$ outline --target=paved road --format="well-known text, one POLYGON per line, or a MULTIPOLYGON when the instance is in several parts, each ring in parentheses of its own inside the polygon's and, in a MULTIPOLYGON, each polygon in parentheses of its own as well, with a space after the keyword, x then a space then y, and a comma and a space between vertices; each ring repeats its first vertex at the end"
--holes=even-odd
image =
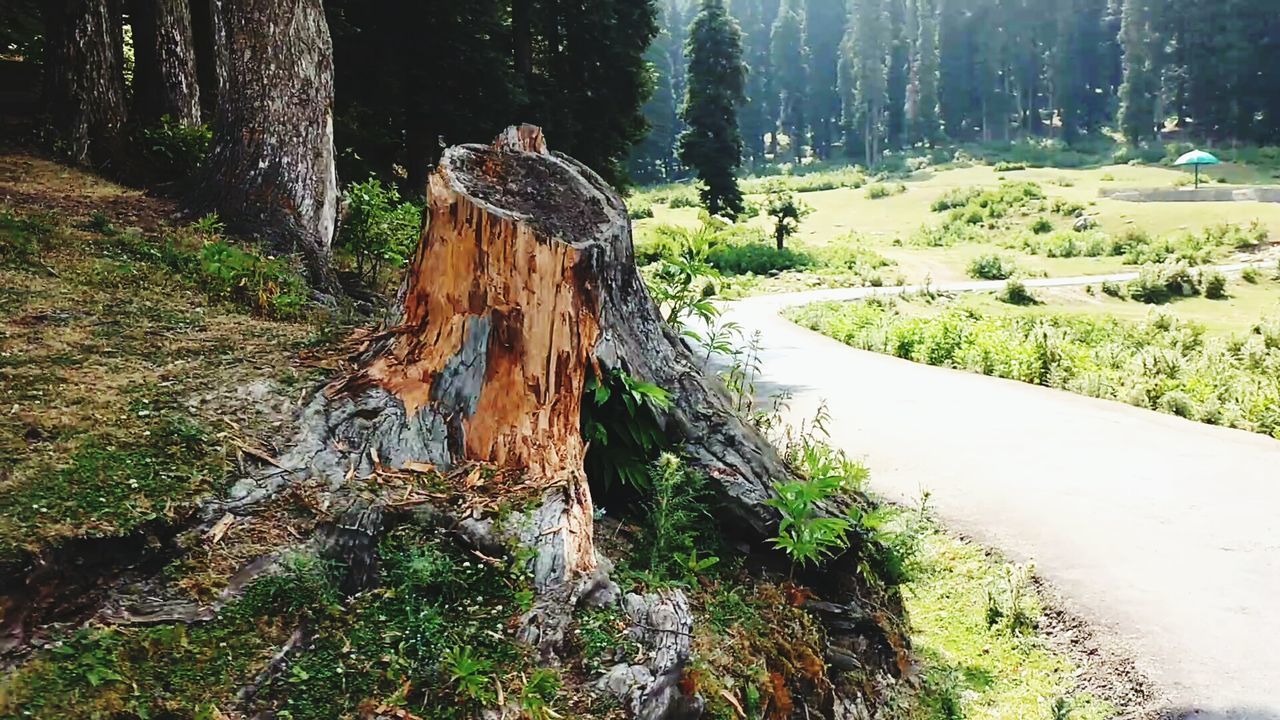
MULTIPOLYGON (((818 299, 851 299, 898 289, 828 290, 749 299, 730 305, 727 317, 762 335, 762 388, 792 392, 791 417, 808 417, 823 399, 831 412, 832 442, 869 462, 873 490, 897 500, 915 501, 923 488, 932 492, 931 505, 948 525, 1018 559, 1034 558, 1038 572, 1059 590, 1070 606, 1126 649, 1168 696, 1169 707, 1191 717, 1280 718, 1280 442, 1259 435, 1205 425, 1119 403, 1088 398, 1048 388, 919 364, 849 347, 789 323, 776 314, 782 307, 818 299)), ((1029 280, 1031 286, 1084 284, 1100 277, 1029 280)), ((939 290, 989 289, 1002 283, 968 283, 939 290)))

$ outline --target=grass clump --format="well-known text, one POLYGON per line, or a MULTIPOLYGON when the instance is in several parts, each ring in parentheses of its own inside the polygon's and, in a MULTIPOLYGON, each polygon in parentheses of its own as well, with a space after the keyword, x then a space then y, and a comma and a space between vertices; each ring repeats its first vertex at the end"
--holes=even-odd
POLYGON ((1143 322, 1129 322, 1107 317, 1023 310, 991 315, 966 308, 935 308, 929 313, 904 312, 897 303, 859 304, 820 303, 789 311, 789 316, 800 323, 850 345, 930 364, 956 368, 1053 387, 1148 408, 1177 412, 1191 419, 1280 437, 1280 338, 1275 320, 1259 323, 1251 334, 1224 338, 1207 337, 1204 327, 1158 314, 1143 322))
POLYGON ((0 212, 0 266, 22 267, 34 264, 48 248, 56 226, 52 217, 44 216, 21 215, 5 210, 0 212))
POLYGON ((974 278, 992 280, 1001 280, 1011 278, 1017 271, 1016 265, 1011 259, 997 254, 985 254, 975 257, 968 266, 968 275, 974 278))
POLYGON ((885 198, 905 193, 907 189, 906 185, 900 182, 891 184, 877 182, 867 186, 865 190, 866 197, 873 200, 885 198))

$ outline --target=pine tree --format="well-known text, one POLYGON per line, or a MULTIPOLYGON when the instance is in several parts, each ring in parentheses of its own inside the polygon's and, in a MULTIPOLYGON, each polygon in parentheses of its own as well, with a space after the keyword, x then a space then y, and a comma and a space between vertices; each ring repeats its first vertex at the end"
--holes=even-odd
POLYGON ((805 120, 806 99, 805 94, 808 85, 807 54, 804 47, 804 22, 802 0, 784 0, 772 30, 771 45, 771 65, 778 95, 778 109, 775 132, 781 132, 788 137, 792 157, 798 160, 801 156, 807 127, 805 120))
POLYGON ((913 22, 909 25, 916 33, 908 79, 908 86, 905 102, 909 142, 934 143, 940 135, 938 101, 939 64, 938 45, 938 12, 936 0, 913 0, 911 6, 913 22))
POLYGON ((1153 0, 1125 0, 1121 28, 1121 43, 1123 51, 1123 83, 1120 89, 1119 126, 1129 143, 1136 143, 1154 137, 1157 101, 1160 84, 1159 74, 1155 64, 1156 49, 1150 4, 1153 0))
POLYGON ((122 25, 120 7, 118 0, 52 0, 45 8, 46 33, 45 102, 62 152, 72 163, 102 165, 107 164, 120 155, 120 132, 126 116, 122 25))
POLYGON ((889 43, 887 82, 887 103, 886 132, 890 146, 901 147, 904 142, 906 128, 905 113, 906 97, 910 60, 910 39, 906 30, 907 10, 905 0, 886 0, 886 11, 889 23, 889 43))
POLYGON ((889 38, 889 22, 884 0, 853 0, 851 4, 851 18, 841 48, 840 82, 844 101, 844 123, 846 130, 846 146, 851 152, 856 145, 861 145, 861 157, 869 167, 878 162, 884 145, 886 126, 889 38))
POLYGON ((1079 25, 1082 8, 1080 0, 1056 0, 1054 7, 1055 32, 1054 43, 1050 52, 1050 81, 1053 102, 1063 138, 1069 143, 1075 140, 1084 123, 1086 83, 1081 70, 1083 44, 1079 25))
POLYGON ((701 8, 691 26, 686 52, 688 58, 687 89, 682 115, 688 127, 679 139, 680 157, 685 165, 695 170, 702 183, 700 193, 704 207, 714 215, 737 215, 743 211, 743 199, 734 173, 740 163, 742 144, 736 121, 738 105, 744 100, 745 70, 742 60, 741 33, 735 21, 729 16, 722 0, 702 0, 701 8))
POLYGON ((808 94, 808 120, 811 130, 811 142, 814 153, 820 158, 829 157, 831 145, 836 141, 841 112, 841 100, 838 88, 838 71, 840 59, 840 45, 848 19, 846 0, 808 0, 805 9, 805 24, 804 43, 809 52, 808 94))
POLYGON ((742 30, 744 59, 748 72, 744 102, 740 105, 738 119, 740 131, 744 139, 744 155, 754 163, 764 161, 766 153, 765 136, 774 132, 774 121, 776 117, 777 99, 773 86, 770 52, 770 38, 773 21, 777 14, 778 0, 731 0, 730 11, 742 30))
MULTIPOLYGON (((631 180, 642 183, 660 182, 669 179, 674 165, 675 144, 677 139, 676 120, 677 112, 671 68, 671 36, 663 28, 646 53, 646 60, 649 66, 653 90, 642 110, 649 129, 645 137, 633 147, 628 164, 628 174, 631 180)), ((660 27, 666 28, 666 8, 662 8, 660 27)))

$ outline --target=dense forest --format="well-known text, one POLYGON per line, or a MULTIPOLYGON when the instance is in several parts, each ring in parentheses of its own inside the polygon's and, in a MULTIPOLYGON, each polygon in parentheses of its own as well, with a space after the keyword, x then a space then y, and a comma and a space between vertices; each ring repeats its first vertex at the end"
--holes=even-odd
MULTIPOLYGON (((845 155, 859 162, 876 162, 886 150, 936 142, 1005 141, 1029 137, 1056 138, 1069 143, 1105 128, 1117 129, 1133 144, 1155 139, 1166 130, 1213 142, 1269 143, 1280 139, 1280 95, 1274 92, 1280 60, 1280 16, 1270 0, 1233 0, 1223 3, 1183 3, 1165 0, 727 0, 727 10, 739 29, 745 92, 737 114, 745 163, 792 159, 807 151, 817 159, 845 155)), ((656 89, 644 112, 654 132, 632 156, 631 175, 642 182, 669 179, 681 172, 672 160, 683 125, 679 99, 687 92, 684 69, 697 48, 686 31, 702 8, 726 4, 715 0, 699 4, 670 0, 660 11, 661 32, 648 52, 656 89)))

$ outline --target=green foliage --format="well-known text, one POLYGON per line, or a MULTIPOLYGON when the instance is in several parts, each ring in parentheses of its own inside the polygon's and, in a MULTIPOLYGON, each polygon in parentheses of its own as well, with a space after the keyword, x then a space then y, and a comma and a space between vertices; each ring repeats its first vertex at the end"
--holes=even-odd
POLYGON ((338 246, 354 257, 356 273, 362 281, 374 287, 381 287, 383 268, 401 268, 408 262, 417 245, 422 208, 412 202, 401 202, 399 194, 394 187, 384 185, 372 176, 366 182, 350 184, 342 194, 346 212, 337 240, 338 246))
POLYGON ((1001 291, 997 294, 997 298, 1002 302, 1013 305, 1033 305, 1039 302, 1022 281, 1015 279, 1009 279, 1005 284, 1001 291))
POLYGON ((199 283, 214 298, 230 300, 243 304, 263 315, 278 318, 292 318, 300 315, 307 299, 307 288, 305 282, 286 261, 263 256, 220 239, 207 242, 202 246, 196 258, 199 283))
POLYGON ((788 312, 795 321, 858 348, 883 352, 916 361, 1061 388, 1082 394, 1182 413, 1193 419, 1280 437, 1280 328, 1274 320, 1261 322, 1250 335, 1226 339, 1206 338, 1202 327, 1157 314, 1144 323, 1066 314, 1046 314, 1040 311, 985 315, 964 308, 946 309, 928 318, 904 314, 891 304, 818 304, 788 312))
POLYGON ((715 555, 698 556, 698 548, 706 545, 713 533, 714 520, 706 509, 709 497, 704 476, 692 471, 675 455, 664 452, 651 467, 641 516, 644 538, 642 546, 647 553, 645 568, 649 577, 690 584, 719 562, 715 555))
POLYGON ((637 258, 653 257, 657 265, 648 280, 648 288, 668 324, 676 328, 684 328, 687 321, 697 317, 708 323, 718 314, 712 300, 716 293, 719 274, 709 262, 709 253, 723 224, 713 220, 709 220, 695 231, 673 226, 663 226, 657 230, 658 240, 650 248, 637 248, 637 258))
POLYGON ((1008 279, 1016 273, 1017 269, 1014 263, 1011 259, 995 254, 984 254, 976 257, 971 261, 968 267, 968 273, 970 277, 991 280, 997 280, 1008 279))
POLYGON ((681 115, 688 128, 679 138, 679 156, 684 165, 695 170, 701 182, 700 193, 703 205, 711 215, 737 216, 743 209, 742 194, 735 175, 743 149, 737 123, 737 110, 745 96, 746 68, 742 60, 741 34, 737 25, 729 15, 722 0, 704 0, 690 28, 686 52, 688 59, 686 95, 681 115))
POLYGON ((671 397, 669 392, 655 385, 638 380, 621 371, 613 370, 602 380, 593 373, 588 377, 584 390, 581 421, 582 435, 590 444, 585 461, 587 475, 607 489, 616 481, 634 489, 648 489, 650 478, 648 467, 669 444, 658 419, 670 407, 671 397))
POLYGON ((1262 278, 1262 273, 1256 267, 1250 266, 1244 268, 1241 272, 1241 279, 1250 284, 1258 284, 1262 278))
POLYGON ((477 656, 471 646, 465 645, 448 650, 444 655, 443 664, 454 693, 469 707, 478 708, 493 702, 495 695, 495 686, 493 674, 494 667, 491 660, 477 656))
POLYGON ((50 466, 37 482, 10 486, 0 499, 0 556, 11 557, 17 548, 28 545, 36 550, 45 540, 41 529, 71 526, 100 535, 124 535, 152 520, 170 520, 188 504, 219 489, 223 475, 223 464, 205 429, 178 408, 141 401, 134 402, 133 414, 144 421, 138 437, 126 443, 88 435, 60 465, 50 466))
POLYGON ((1039 235, 1049 233, 1053 231, 1053 225, 1052 221, 1045 217, 1036 218, 1030 225, 1030 229, 1034 234, 1039 235))
POLYGON ((774 540, 775 547, 784 551, 793 561, 802 565, 816 564, 848 547, 847 535, 851 524, 847 518, 820 515, 820 505, 845 491, 843 478, 830 476, 774 483, 773 487, 778 496, 765 501, 768 505, 778 510, 782 518, 778 529, 779 535, 774 540))
POLYGON ((993 167, 994 172, 1006 172, 1026 170, 1028 166, 1024 163, 1016 162, 999 161, 993 167))
POLYGON ((49 248, 56 225, 51 216, 22 216, 6 210, 0 212, 0 266, 17 266, 28 265, 38 262, 39 258, 49 248))
POLYGON ((167 115, 161 118, 159 124, 142 130, 142 142, 144 154, 148 162, 161 177, 167 179, 186 178, 199 169, 208 155, 212 142, 212 130, 203 124, 187 125, 167 115))
POLYGON ((706 262, 720 272, 729 275, 753 274, 764 275, 783 271, 808 268, 815 264, 815 260, 809 253, 791 248, 780 248, 760 242, 717 244, 708 253, 706 262))
POLYGON ((843 163, 835 163, 827 164, 815 163, 807 165, 786 167, 783 173, 769 176, 749 178, 741 181, 740 185, 744 193, 754 194, 765 193, 775 186, 797 193, 812 192, 842 188, 861 188, 867 183, 866 176, 856 167, 843 163))
POLYGON ((1227 297, 1227 277, 1222 273, 1215 270, 1201 272, 1199 279, 1205 297, 1211 299, 1222 299, 1227 297))
POLYGON ((874 183, 867 186, 865 192, 867 198, 872 200, 885 198, 905 193, 907 189, 905 184, 901 183, 874 183))
POLYGON ((803 217, 813 212, 812 208, 796 198, 795 194, 778 186, 769 189, 764 210, 774 221, 774 239, 778 250, 784 250, 785 240, 796 232, 803 217))
POLYGON ((1140 268, 1138 277, 1127 284, 1128 297, 1136 301, 1153 304, 1165 303, 1176 297, 1194 296, 1200 293, 1200 280, 1185 262, 1169 260, 1159 264, 1149 263, 1140 268))
POLYGON ((652 204, 644 200, 636 198, 631 198, 627 203, 628 215, 629 219, 633 220, 654 218, 654 213, 652 204))

